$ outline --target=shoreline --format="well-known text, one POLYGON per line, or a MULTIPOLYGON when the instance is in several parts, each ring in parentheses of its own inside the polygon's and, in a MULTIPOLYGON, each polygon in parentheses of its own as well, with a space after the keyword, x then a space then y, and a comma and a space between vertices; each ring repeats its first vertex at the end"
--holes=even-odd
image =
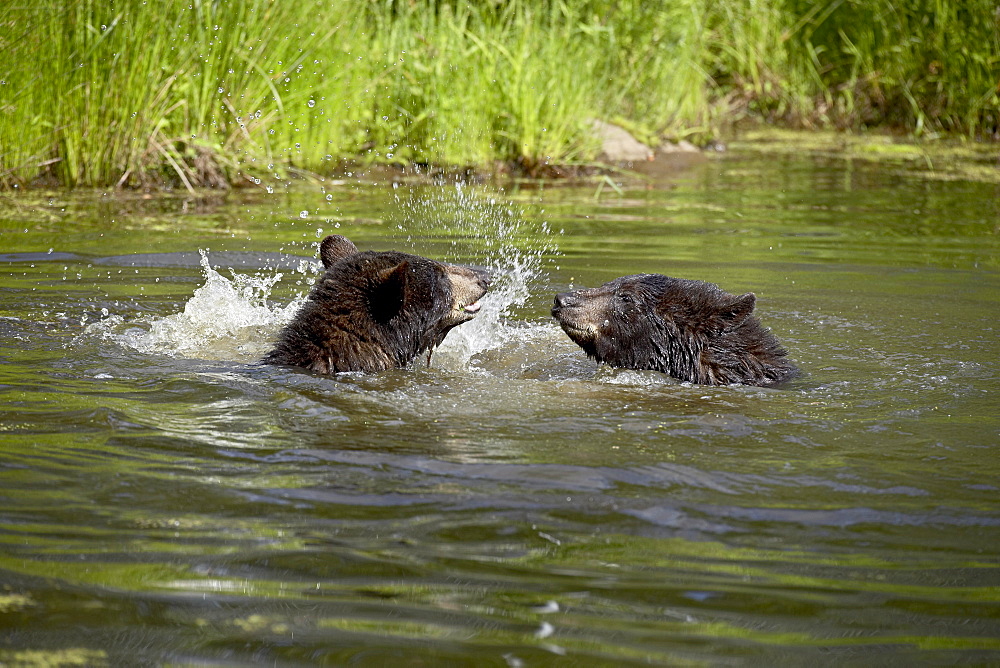
MULTIPOLYGON (((649 156, 640 160, 616 159, 603 152, 601 160, 578 164, 544 164, 527 167, 516 162, 495 161, 485 165, 444 165, 420 163, 340 161, 335 168, 321 174, 295 168, 269 180, 271 185, 322 184, 353 179, 373 183, 443 183, 528 182, 574 185, 588 183, 650 183, 675 176, 727 152, 782 156, 807 153, 815 158, 885 164, 915 172, 930 180, 965 180, 1000 183, 1000 141, 973 141, 960 138, 922 139, 885 132, 845 132, 825 130, 801 130, 756 126, 700 150, 689 144, 680 149, 675 146, 648 148, 649 156)), ((188 176, 186 180, 165 178, 143 183, 110 185, 115 193, 217 193, 265 190, 269 184, 253 174, 240 173, 234 181, 214 179, 206 184, 188 176)), ((0 184, 0 192, 9 194, 100 189, 108 189, 109 185, 67 186, 49 175, 28 183, 0 184)))

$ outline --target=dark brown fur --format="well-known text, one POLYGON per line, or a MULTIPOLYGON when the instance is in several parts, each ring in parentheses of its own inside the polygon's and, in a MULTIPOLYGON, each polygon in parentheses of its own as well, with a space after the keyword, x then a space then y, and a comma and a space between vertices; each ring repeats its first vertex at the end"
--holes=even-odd
POLYGON ((481 270, 440 263, 426 258, 399 252, 359 252, 352 242, 340 235, 330 235, 321 243, 320 256, 326 271, 317 281, 306 301, 290 323, 283 328, 273 349, 262 361, 269 364, 298 366, 320 373, 352 371, 375 372, 407 365, 420 354, 439 345, 451 328, 472 318, 489 284, 489 277, 481 270))
POLYGON ((624 276, 600 287, 557 294, 552 312, 566 333, 592 358, 615 367, 659 371, 686 382, 715 385, 738 383, 753 385, 769 385, 789 379, 797 372, 777 338, 752 315, 755 305, 755 294, 732 295, 709 283, 673 278, 657 274, 624 276))

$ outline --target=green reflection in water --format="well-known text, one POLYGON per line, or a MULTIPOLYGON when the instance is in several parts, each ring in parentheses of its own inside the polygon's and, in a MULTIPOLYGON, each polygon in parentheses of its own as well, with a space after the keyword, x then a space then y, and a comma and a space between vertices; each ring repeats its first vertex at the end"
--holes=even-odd
MULTIPOLYGON (((451 663, 704 663, 788 661, 995 662, 1000 614, 997 507, 998 347, 994 320, 999 300, 996 185, 966 182, 932 183, 892 170, 798 158, 748 160, 738 155, 712 161, 665 188, 625 188, 622 198, 586 188, 520 184, 514 189, 344 185, 331 200, 310 191, 153 201, 62 195, 0 215, 4 273, 0 273, 0 630, 11 639, 0 661, 339 663, 414 657, 451 663), (177 328, 149 346, 156 325, 183 312, 208 281, 196 250, 209 247, 219 276, 282 277, 262 298, 277 310, 309 287, 319 228, 345 233, 365 248, 399 248, 459 262, 495 263, 517 253, 526 295, 485 331, 501 343, 472 354, 440 350, 433 365, 368 377, 322 378, 252 365, 277 327, 275 320, 185 348, 202 332, 177 328), (756 291, 761 317, 789 347, 805 375, 783 389, 688 387, 657 376, 597 368, 550 323, 552 293, 644 270, 710 280, 733 292, 756 291)), ((249 302, 222 301, 219 317, 237 315, 249 302)))

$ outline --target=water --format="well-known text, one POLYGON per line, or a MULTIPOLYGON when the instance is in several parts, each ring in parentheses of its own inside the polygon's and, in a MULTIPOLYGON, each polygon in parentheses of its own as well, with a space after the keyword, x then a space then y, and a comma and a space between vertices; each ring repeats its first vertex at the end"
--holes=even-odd
POLYGON ((0 663, 281 665, 419 663, 485 665, 776 664, 987 664, 1000 662, 1000 465, 998 459, 1000 191, 991 184, 928 181, 880 167, 745 155, 723 157, 669 182, 616 194, 585 187, 374 186, 355 183, 200 200, 106 196, 5 197, 0 229, 0 663), (397 249, 494 268, 499 279, 478 320, 458 328, 431 358, 405 370, 330 378, 253 364, 316 276, 315 243, 335 230, 365 249, 397 249), (654 373, 611 370, 589 362, 547 316, 553 293, 640 271, 716 282, 731 292, 755 291, 760 318, 777 333, 804 374, 782 389, 688 386, 654 373))

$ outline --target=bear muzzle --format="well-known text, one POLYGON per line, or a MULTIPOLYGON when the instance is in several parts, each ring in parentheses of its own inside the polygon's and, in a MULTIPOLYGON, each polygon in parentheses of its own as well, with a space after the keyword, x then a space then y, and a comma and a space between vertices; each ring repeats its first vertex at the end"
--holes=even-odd
POLYGON ((556 294, 554 300, 553 315, 557 317, 555 312, 570 308, 579 308, 582 304, 582 300, 577 292, 566 292, 556 294))
POLYGON ((462 322, 472 319, 482 308, 482 299, 486 294, 491 282, 491 274, 485 269, 463 266, 449 265, 446 270, 451 284, 453 300, 453 316, 455 320, 462 322))
POLYGON ((593 315, 592 310, 593 304, 578 292, 566 292, 556 294, 551 314, 558 321, 561 327, 572 339, 578 343, 596 338, 598 331, 598 324, 593 315))

